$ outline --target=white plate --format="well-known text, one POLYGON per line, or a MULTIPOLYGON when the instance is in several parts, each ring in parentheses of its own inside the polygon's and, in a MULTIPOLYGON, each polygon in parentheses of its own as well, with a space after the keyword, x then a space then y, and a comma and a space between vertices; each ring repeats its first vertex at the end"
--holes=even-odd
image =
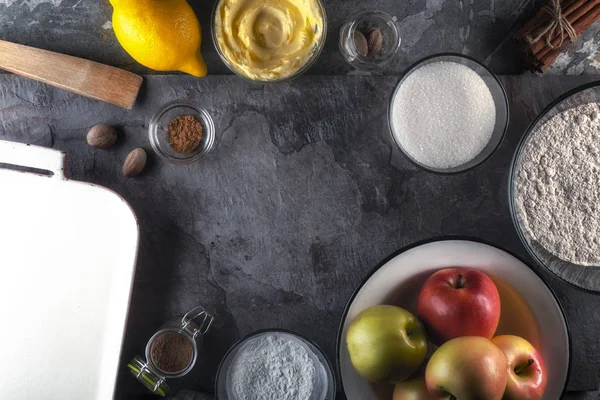
POLYGON ((349 324, 358 313, 365 309, 377 304, 391 304, 403 307, 416 314, 416 302, 419 290, 426 279, 437 270, 452 266, 476 268, 488 274, 497 285, 501 299, 501 317, 497 334, 514 334, 526 338, 540 351, 547 367, 548 383, 543 400, 555 400, 560 398, 566 383, 570 362, 570 345, 568 329, 561 307, 553 293, 535 272, 520 260, 504 251, 483 243, 460 240, 442 240, 431 242, 407 249, 370 274, 357 289, 351 298, 343 316, 338 337, 338 368, 343 388, 348 400, 391 400, 390 385, 374 387, 358 375, 351 364, 346 344, 346 335, 349 324))

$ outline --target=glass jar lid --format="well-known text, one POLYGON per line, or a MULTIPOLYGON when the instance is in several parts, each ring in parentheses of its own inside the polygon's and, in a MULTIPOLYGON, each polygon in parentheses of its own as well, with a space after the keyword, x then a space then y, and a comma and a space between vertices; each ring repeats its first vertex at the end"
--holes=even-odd
POLYGON ((210 328, 214 320, 213 316, 205 311, 200 305, 187 312, 182 318, 181 321, 181 329, 191 335, 193 339, 197 338, 199 336, 206 334, 210 328))
POLYGON ((151 370, 144 359, 138 356, 133 358, 128 365, 130 372, 135 376, 138 381, 155 394, 165 397, 169 390, 169 386, 166 382, 166 378, 151 370))

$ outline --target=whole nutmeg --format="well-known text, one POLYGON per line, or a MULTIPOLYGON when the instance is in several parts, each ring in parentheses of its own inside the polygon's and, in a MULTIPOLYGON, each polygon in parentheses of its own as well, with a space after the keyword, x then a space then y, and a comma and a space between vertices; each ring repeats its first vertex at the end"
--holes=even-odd
POLYGON ((358 31, 354 31, 354 35, 353 35, 355 47, 358 54, 362 56, 367 56, 368 52, 368 45, 367 40, 364 35, 360 32, 358 31))
POLYGON ((109 125, 101 124, 92 127, 89 131, 87 135, 87 141, 90 146, 97 148, 103 149, 107 149, 114 145, 117 140, 118 135, 114 127, 109 125))
POLYGON ((382 31, 378 28, 371 28, 367 31, 366 36, 368 52, 368 56, 374 56, 380 53, 382 48, 383 40, 382 31))
POLYGON ((125 160, 123 167, 123 174, 128 177, 132 177, 137 176, 142 172, 146 164, 147 160, 147 155, 145 151, 141 148, 136 148, 128 154, 125 160))

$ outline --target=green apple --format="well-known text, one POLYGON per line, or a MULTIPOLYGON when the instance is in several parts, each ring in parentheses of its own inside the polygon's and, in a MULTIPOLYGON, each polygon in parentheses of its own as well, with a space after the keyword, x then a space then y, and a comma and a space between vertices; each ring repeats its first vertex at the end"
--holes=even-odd
POLYGON ((429 392, 438 400, 456 399, 463 400, 501 400, 506 387, 508 376, 508 364, 504 353, 488 339, 481 337, 467 336, 453 339, 445 343, 436 350, 427 364, 425 378, 429 392))
POLYGON ((352 364, 360 375, 371 382, 389 381, 398 382, 407 378, 419 368, 425 359, 427 348, 427 341, 423 326, 413 314, 406 310, 399 307, 388 305, 377 305, 360 312, 351 323, 347 332, 346 341, 352 364))
POLYGON ((425 381, 423 377, 416 377, 396 384, 393 395, 393 400, 437 400, 429 392, 426 385, 425 381))

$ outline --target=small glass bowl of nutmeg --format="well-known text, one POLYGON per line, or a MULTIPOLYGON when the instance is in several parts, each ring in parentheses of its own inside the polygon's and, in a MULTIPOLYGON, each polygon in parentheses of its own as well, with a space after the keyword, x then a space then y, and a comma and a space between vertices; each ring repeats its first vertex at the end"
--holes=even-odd
POLYGON ((163 105, 152 118, 149 127, 149 137, 151 146, 160 157, 174 164, 190 164, 200 159, 212 149, 215 141, 215 126, 212 118, 207 111, 188 101, 175 101, 163 105))
POLYGON ((389 63, 395 56, 401 44, 400 29, 396 17, 381 11, 373 10, 366 10, 356 14, 340 28, 339 48, 345 60, 356 69, 366 71, 374 71, 389 63))

